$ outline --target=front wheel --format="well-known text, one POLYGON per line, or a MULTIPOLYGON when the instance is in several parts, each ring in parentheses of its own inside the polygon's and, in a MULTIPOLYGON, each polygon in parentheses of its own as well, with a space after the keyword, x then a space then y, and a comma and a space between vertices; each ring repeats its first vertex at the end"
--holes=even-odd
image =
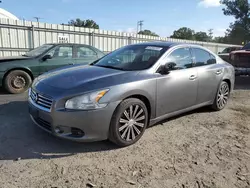
POLYGON ((147 108, 144 103, 140 100, 135 98, 130 98, 121 102, 121 103, 117 108, 114 113, 111 121, 109 135, 109 140, 118 145, 123 147, 131 145, 137 142, 142 136, 147 126, 148 122, 148 112, 147 108))
POLYGON ((222 81, 218 90, 213 104, 212 107, 214 110, 219 111, 223 109, 224 109, 227 104, 230 94, 230 90, 229 85, 227 82, 223 81, 222 81))
POLYGON ((30 86, 32 82, 32 80, 30 76, 27 72, 20 70, 13 70, 5 77, 4 82, 5 89, 10 93, 15 94, 17 94, 25 92, 30 86))

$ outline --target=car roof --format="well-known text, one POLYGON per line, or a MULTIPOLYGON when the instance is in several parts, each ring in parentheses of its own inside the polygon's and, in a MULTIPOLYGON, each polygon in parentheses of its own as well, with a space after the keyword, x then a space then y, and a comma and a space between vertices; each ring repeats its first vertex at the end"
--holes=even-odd
POLYGON ((149 42, 134 44, 132 45, 143 45, 154 46, 169 47, 179 46, 179 45, 194 46, 201 47, 201 45, 198 45, 186 43, 172 42, 156 41, 154 42, 149 42))
POLYGON ((86 44, 73 43, 45 43, 48 45, 81 45, 90 46, 86 44))

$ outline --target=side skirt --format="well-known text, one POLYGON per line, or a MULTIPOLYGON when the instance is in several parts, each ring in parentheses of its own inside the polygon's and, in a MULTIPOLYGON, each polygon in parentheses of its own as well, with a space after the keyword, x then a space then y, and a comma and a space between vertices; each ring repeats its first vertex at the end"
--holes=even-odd
POLYGON ((190 111, 206 106, 211 105, 211 101, 203 103, 197 105, 191 106, 193 107, 188 107, 188 108, 173 112, 164 115, 150 120, 149 126, 155 125, 156 123, 168 118, 176 116, 190 111))

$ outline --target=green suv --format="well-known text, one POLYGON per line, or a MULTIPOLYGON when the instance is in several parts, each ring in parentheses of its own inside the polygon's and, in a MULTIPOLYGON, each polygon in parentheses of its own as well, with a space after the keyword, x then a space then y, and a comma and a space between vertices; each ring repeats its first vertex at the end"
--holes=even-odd
POLYGON ((76 64, 88 64, 104 56, 105 54, 99 50, 91 46, 87 45, 77 44, 61 43, 59 44, 45 44, 35 49, 30 51, 24 55, 15 57, 5 57, 0 59, 0 87, 3 86, 10 93, 16 94, 21 93, 27 90, 31 85, 34 78, 50 70, 65 66, 72 66, 76 64))

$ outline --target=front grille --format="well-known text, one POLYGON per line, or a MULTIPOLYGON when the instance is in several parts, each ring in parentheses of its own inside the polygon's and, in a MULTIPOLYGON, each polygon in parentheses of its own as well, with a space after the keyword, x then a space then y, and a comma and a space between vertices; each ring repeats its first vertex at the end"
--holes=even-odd
POLYGON ((36 118, 35 121, 42 127, 49 131, 51 131, 51 124, 48 122, 40 118, 36 118))
POLYGON ((30 92, 30 96, 33 102, 45 108, 50 109, 53 101, 52 98, 45 96, 41 94, 37 93, 31 89, 30 92))

